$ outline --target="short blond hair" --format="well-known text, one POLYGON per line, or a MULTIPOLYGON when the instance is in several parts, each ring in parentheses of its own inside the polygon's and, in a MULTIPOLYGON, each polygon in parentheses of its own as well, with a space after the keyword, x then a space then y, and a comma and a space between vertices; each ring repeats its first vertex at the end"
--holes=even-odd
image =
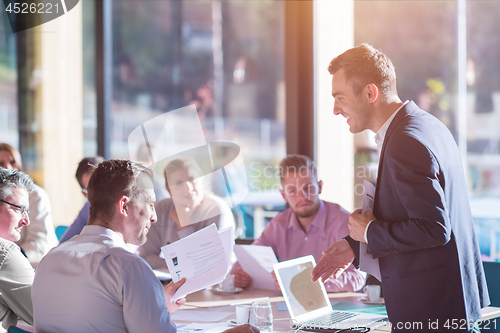
POLYGON ((310 171, 314 179, 317 180, 317 174, 316 167, 313 161, 308 157, 304 155, 292 154, 285 157, 279 164, 279 168, 280 182, 283 186, 284 179, 287 174, 291 172, 295 174, 301 174, 301 171, 305 169, 310 171))
POLYGON ((168 177, 172 175, 176 171, 183 169, 189 169, 195 172, 195 177, 200 177, 204 175, 204 174, 200 167, 193 158, 184 156, 182 156, 171 161, 167 164, 164 170, 164 176, 168 185, 168 177))
POLYGON ((23 169, 22 161, 20 153, 18 150, 9 144, 5 143, 0 143, 0 151, 5 151, 9 152, 12 156, 19 171, 22 171, 23 169))

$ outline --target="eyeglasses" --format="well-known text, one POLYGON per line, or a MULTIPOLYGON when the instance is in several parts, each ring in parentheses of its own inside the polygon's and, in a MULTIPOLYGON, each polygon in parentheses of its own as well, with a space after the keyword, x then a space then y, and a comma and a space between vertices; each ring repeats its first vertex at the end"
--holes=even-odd
POLYGON ((24 206, 19 206, 8 202, 4 200, 0 199, 0 201, 17 208, 21 214, 22 215, 26 213, 27 217, 29 214, 29 209, 24 206))

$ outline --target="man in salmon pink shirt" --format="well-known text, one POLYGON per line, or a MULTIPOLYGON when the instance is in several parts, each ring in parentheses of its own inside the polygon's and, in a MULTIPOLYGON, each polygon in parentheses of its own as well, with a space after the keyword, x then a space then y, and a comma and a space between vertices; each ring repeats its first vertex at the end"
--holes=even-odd
MULTIPOLYGON (((322 251, 327 248, 333 242, 341 239, 349 234, 348 223, 349 213, 337 204, 323 201, 318 198, 322 188, 322 181, 317 181, 316 168, 310 158, 302 155, 289 155, 280 162, 279 169, 281 185, 281 194, 290 207, 279 214, 268 224, 259 238, 254 241, 251 245, 262 245, 272 247, 279 261, 284 261, 308 255, 313 255, 317 262, 322 256, 322 251)), ((351 265, 338 279, 330 279, 324 283, 328 292, 357 291, 365 285, 365 274, 355 268, 351 265)), ((235 275, 235 287, 246 287, 252 283, 252 279, 237 262, 230 273, 235 275)), ((276 282, 277 289, 280 289, 276 282)))

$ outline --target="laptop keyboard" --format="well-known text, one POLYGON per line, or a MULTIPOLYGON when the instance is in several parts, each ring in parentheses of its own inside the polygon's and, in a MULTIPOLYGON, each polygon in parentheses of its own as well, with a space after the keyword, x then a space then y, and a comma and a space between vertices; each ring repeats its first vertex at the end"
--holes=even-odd
POLYGON ((323 328, 332 327, 334 324, 350 318, 355 317, 359 315, 359 313, 355 313, 339 311, 336 311, 324 316, 301 323, 303 325, 307 327, 314 327, 323 328))

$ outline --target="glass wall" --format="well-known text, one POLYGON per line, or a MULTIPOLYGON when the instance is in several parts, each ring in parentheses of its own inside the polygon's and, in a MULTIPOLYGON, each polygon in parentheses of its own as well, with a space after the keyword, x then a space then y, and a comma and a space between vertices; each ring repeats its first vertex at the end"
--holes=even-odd
POLYGON ((279 1, 261 1, 255 2, 229 1, 115 1, 113 15, 114 64, 112 122, 112 157, 128 157, 127 137, 134 128, 157 115, 192 104, 196 107, 208 141, 227 140, 237 142, 244 150, 248 159, 270 161, 284 156, 284 117, 283 94, 284 85, 283 62, 283 4, 279 1))
POLYGON ((82 57, 83 79, 83 106, 82 113, 83 136, 83 156, 87 157, 97 155, 97 114, 95 82, 95 1, 81 1, 82 11, 82 34, 83 52, 82 57))
MULTIPOLYGON (((380 49, 392 59, 398 76, 398 91, 401 98, 415 101, 420 107, 436 116, 448 127, 457 140, 458 136, 457 77, 458 73, 457 46, 458 41, 457 22, 459 13, 457 1, 355 1, 355 45, 366 42, 380 49)), ((500 250, 495 248, 495 237, 500 237, 500 215, 494 211, 500 202, 500 67, 498 61, 500 57, 500 36, 496 33, 500 27, 500 23, 496 17, 500 9, 500 2, 492 1, 466 1, 467 77, 467 149, 466 170, 473 213, 483 254, 500 259, 500 250)), ((356 164, 375 164, 378 154, 373 154, 375 147, 373 142, 359 146, 356 156, 356 164)))
POLYGON ((481 251, 493 259, 500 260, 500 214, 497 208, 500 204, 500 56, 500 37, 497 32, 500 28, 500 23, 496 15, 500 10, 500 1, 467 1, 467 44, 468 60, 467 64, 468 96, 467 123, 468 153, 467 160, 471 191, 474 196, 471 200, 473 212, 478 229, 481 251))
POLYGON ((16 35, 12 33, 8 18, 5 12, 0 13, 0 142, 5 142, 19 149, 18 101, 17 90, 18 92, 17 81, 17 67, 16 44, 16 35))
POLYGON ((468 77, 469 91, 468 98, 469 102, 468 109, 468 159, 471 175, 471 185, 473 193, 477 195, 500 196, 500 62, 500 37, 495 32, 500 30, 500 23, 493 13, 500 11, 500 2, 494 1, 469 1, 467 5, 468 59, 468 77))
MULTIPOLYGON (((195 106, 205 141, 239 145, 247 176, 247 184, 240 184, 249 187, 250 193, 245 202, 250 205, 247 212, 240 206, 234 210, 241 215, 253 214, 253 210, 259 206, 265 206, 270 202, 254 193, 266 189, 270 197, 283 206, 283 202, 276 187, 277 179, 274 174, 267 178, 262 171, 269 166, 276 166, 286 153, 285 136, 284 33, 284 2, 271 0, 255 1, 113 1, 113 101, 111 113, 111 158, 129 158, 149 162, 147 150, 142 144, 131 144, 130 134, 144 123, 146 129, 154 118, 190 105, 195 106)), ((223 197, 227 192, 213 181, 212 192, 223 197)), ((171 113, 169 123, 183 122, 183 114, 171 113)), ((175 134, 182 141, 190 140, 193 133, 184 132, 175 134)), ((156 163, 155 172, 161 176, 163 164, 156 163)), ((164 141, 159 145, 173 145, 173 141, 164 141)), ((158 151, 164 147, 152 147, 158 151)))

